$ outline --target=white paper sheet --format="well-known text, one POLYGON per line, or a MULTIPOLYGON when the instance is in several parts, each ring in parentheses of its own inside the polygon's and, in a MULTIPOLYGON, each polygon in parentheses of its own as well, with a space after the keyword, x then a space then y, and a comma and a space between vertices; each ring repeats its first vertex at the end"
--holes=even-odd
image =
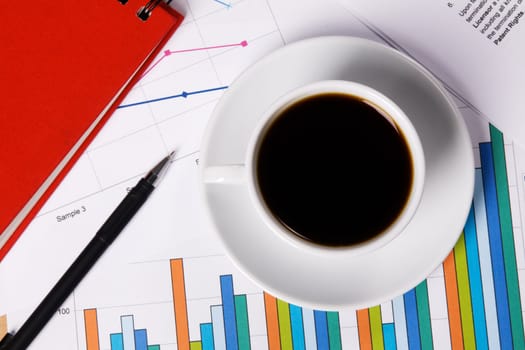
MULTIPOLYGON (((211 0, 174 1, 174 6, 186 13, 186 20, 166 46, 168 53, 161 55, 122 105, 132 105, 118 110, 45 206, 7 257, 0 263, 0 314, 8 314, 9 331, 16 331, 89 240, 126 193, 126 189, 135 184, 143 173, 171 150, 176 149, 177 158, 163 181, 142 209, 64 304, 29 349, 87 349, 85 310, 96 308, 100 349, 111 349, 111 334, 123 333, 122 317, 132 315, 135 329, 147 329, 149 345, 159 344, 161 349, 177 349, 176 325, 174 318, 170 259, 183 258, 184 265, 190 340, 201 340, 200 323, 210 322, 213 312, 209 306, 221 304, 220 275, 233 275, 234 292, 247 298, 251 350, 268 349, 268 335, 263 291, 233 266, 215 235, 204 209, 198 183, 198 161, 201 136, 213 108, 229 84, 247 67, 268 53, 292 41, 317 35, 338 34, 356 35, 382 41, 381 36, 336 1, 293 0, 243 0, 227 2, 211 0)), ((414 17, 390 27, 398 34, 411 28, 409 23, 422 23, 421 12, 441 18, 441 29, 449 22, 458 21, 457 29, 474 41, 468 47, 487 47, 480 53, 467 52, 461 40, 453 40, 459 52, 433 53, 414 42, 407 47, 447 82, 464 88, 465 100, 456 100, 471 131, 474 152, 479 155, 479 143, 490 141, 488 119, 504 130, 504 135, 515 134, 518 127, 509 129, 505 120, 511 121, 519 114, 517 97, 523 98, 523 85, 518 84, 519 76, 523 77, 523 65, 511 69, 509 62, 525 62, 518 38, 523 29, 517 28, 497 47, 455 17, 445 3, 436 1, 436 10, 412 9, 414 17), (493 96, 489 91, 505 91, 497 115, 485 120, 470 104, 490 115, 495 105, 484 99, 493 96), (472 57, 470 64, 443 60, 452 57, 472 57), (479 59, 488 57, 495 54, 495 66, 484 65, 479 59), (518 56, 502 58, 492 50, 505 50, 518 56), (475 76, 479 86, 474 89, 468 79, 475 76), (486 68, 486 75, 479 75, 479 67, 486 68)), ((506 157, 519 282, 523 285, 525 270, 522 230, 525 213, 525 152, 506 137, 506 157)), ((439 268, 427 280, 433 347, 447 350, 451 345, 443 269, 439 268)), ((338 314, 341 348, 358 349, 361 340, 355 310, 342 310, 338 314)), ((403 310, 403 295, 380 306, 383 322, 392 325, 403 310)), ((409 10, 408 1, 400 1, 398 7, 381 8, 379 2, 369 2, 370 9, 390 19, 409 10)), ((302 309, 306 348, 321 339, 310 327, 315 317, 311 310, 302 309)), ((398 348, 408 339, 402 320, 395 324, 398 348)), ((426 35, 422 27, 417 34, 426 35)))
POLYGON ((522 99, 525 94, 525 5, 523 0, 438 0, 426 1, 410 0, 390 1, 338 0, 360 20, 390 44, 413 57, 437 75, 452 93, 504 131, 507 137, 525 146, 525 106, 522 99))

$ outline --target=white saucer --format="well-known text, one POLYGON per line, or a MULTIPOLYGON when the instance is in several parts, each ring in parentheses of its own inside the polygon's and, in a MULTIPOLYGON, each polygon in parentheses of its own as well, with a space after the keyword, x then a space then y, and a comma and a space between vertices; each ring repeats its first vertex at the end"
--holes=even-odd
MULTIPOLYGON (((249 68, 234 81, 221 99, 208 125, 201 149, 200 162, 201 170, 207 167, 243 163, 249 136, 261 115, 270 104, 291 89, 320 80, 341 79, 355 81, 372 87, 394 100, 408 115, 420 135, 427 165, 424 191, 418 211, 403 233, 387 245, 371 253, 350 258, 343 258, 339 255, 323 257, 299 249, 271 232, 252 207, 247 189, 239 184, 202 184, 204 198, 218 233, 230 256, 239 268, 263 288, 275 296, 296 304, 319 309, 360 308, 376 305, 403 293, 419 284, 442 262, 453 248, 463 228, 471 203, 474 184, 474 167, 472 147, 466 126, 452 101, 436 79, 417 63, 391 48, 363 39, 339 36, 331 36, 308 39, 288 45, 267 56, 249 68)), ((350 153, 348 159, 340 159, 351 165, 352 161, 350 153)))

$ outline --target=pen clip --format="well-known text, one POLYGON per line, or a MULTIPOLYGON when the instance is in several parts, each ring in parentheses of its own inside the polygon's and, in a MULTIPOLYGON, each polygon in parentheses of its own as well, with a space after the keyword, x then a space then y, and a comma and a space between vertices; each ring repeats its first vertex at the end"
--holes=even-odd
MULTIPOLYGON (((152 12, 163 0, 151 0, 143 6, 138 10, 137 15, 141 20, 146 21, 150 16, 152 12)), ((165 4, 169 4, 172 0, 167 0, 165 4)))

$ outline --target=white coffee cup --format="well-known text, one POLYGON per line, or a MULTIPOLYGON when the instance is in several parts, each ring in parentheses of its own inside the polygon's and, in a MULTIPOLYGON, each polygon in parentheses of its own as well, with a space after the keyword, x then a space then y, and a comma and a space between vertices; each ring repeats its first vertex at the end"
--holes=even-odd
MULTIPOLYGON (((387 244, 401 234, 406 226, 410 221, 417 209, 422 195, 425 175, 425 160, 421 143, 417 133, 409 118, 393 101, 378 91, 368 86, 354 82, 342 80, 325 80, 308 84, 292 90, 277 100, 260 117, 257 124, 252 130, 250 135, 246 135, 248 142, 243 162, 234 164, 227 164, 208 166, 203 169, 203 180, 205 184, 225 185, 232 184, 245 187, 249 193, 251 206, 255 208, 261 220, 269 227, 271 232, 284 240, 283 244, 291 244, 300 249, 307 250, 315 254, 341 254, 350 256, 369 253, 387 244), (395 219, 385 228, 366 241, 353 244, 345 244, 336 246, 320 244, 304 238, 275 215, 261 193, 257 172, 257 159, 262 140, 266 135, 268 127, 290 106, 313 96, 318 96, 325 94, 340 94, 357 98, 372 106, 383 114, 386 119, 390 121, 404 138, 407 145, 412 163, 412 181, 407 198, 403 207, 395 219)), ((337 150, 343 155, 350 150, 337 150)), ((303 152, 311 152, 308 148, 303 152)), ((328 166, 325 171, 331 171, 328 166)), ((317 186, 315 182, 310 186, 317 186)))
MULTIPOLYGON (((267 293, 297 305, 324 310, 339 310, 343 307, 360 309, 380 304, 403 294, 426 279, 450 253, 462 231, 471 206, 474 186, 474 160, 470 135, 461 114, 446 90, 432 74, 417 62, 398 51, 374 41, 349 36, 329 36, 305 39, 276 50, 247 69, 232 83, 218 102, 204 132, 199 159, 199 187, 210 223, 210 230, 213 246, 221 245, 236 267, 267 293), (287 163, 289 155, 282 157, 278 151, 268 152, 267 144, 280 145, 281 141, 274 143, 273 134, 297 106, 293 101, 301 99, 300 106, 312 107, 304 96, 334 92, 338 94, 360 96, 391 117, 385 119, 373 112, 371 116, 383 122, 392 119, 402 132, 406 147, 412 161, 412 180, 407 201, 397 219, 376 237, 363 241, 340 244, 316 244, 295 233, 301 227, 285 225, 287 219, 271 204, 270 211, 266 201, 300 198, 297 213, 311 210, 302 203, 329 203, 329 207, 313 206, 312 218, 328 218, 332 210, 340 214, 336 227, 345 227, 349 216, 367 224, 360 213, 383 212, 367 209, 356 215, 355 200, 338 206, 315 193, 320 200, 310 201, 314 196, 268 196, 267 184, 279 183, 281 173, 294 174, 287 163), (274 155, 285 160, 277 164, 288 170, 275 173, 277 177, 259 177, 267 158, 274 162, 274 155), (274 121, 276 112, 283 115, 274 121)), ((392 174, 405 174, 406 166, 374 170, 365 175, 382 174, 378 179, 367 178, 361 183, 350 170, 356 169, 374 169, 374 164, 364 168, 367 152, 360 151, 365 146, 376 147, 373 130, 357 133, 353 128, 361 124, 343 125, 331 118, 319 120, 299 149, 316 152, 315 158, 298 159, 305 165, 291 177, 292 186, 298 175, 308 174, 304 193, 310 194, 308 187, 337 190, 341 184, 343 198, 380 198, 384 193, 372 185, 380 184, 392 174), (370 195, 365 191, 371 188, 377 193, 370 195), (319 126, 331 126, 326 130, 317 130, 319 126), (347 140, 347 133, 356 136, 347 140), (348 186, 357 183, 369 186, 348 186), (331 142, 343 139, 341 144, 331 142), (340 176, 332 181, 333 174, 340 176)), ((320 225, 320 232, 337 232, 320 225)), ((377 143, 384 150, 395 149, 382 143, 377 143)), ((315 118, 327 105, 311 114, 315 118)))

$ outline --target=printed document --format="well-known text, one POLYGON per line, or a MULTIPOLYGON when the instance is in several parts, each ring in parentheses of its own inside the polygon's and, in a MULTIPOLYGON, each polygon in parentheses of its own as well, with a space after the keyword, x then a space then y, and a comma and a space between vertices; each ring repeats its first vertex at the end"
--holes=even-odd
POLYGON ((525 107, 523 101, 525 94, 525 4, 523 0, 401 0, 395 2, 384 0, 339 0, 350 12, 393 46, 410 55, 439 77, 452 93, 503 131, 506 136, 523 145, 525 144, 525 107))

